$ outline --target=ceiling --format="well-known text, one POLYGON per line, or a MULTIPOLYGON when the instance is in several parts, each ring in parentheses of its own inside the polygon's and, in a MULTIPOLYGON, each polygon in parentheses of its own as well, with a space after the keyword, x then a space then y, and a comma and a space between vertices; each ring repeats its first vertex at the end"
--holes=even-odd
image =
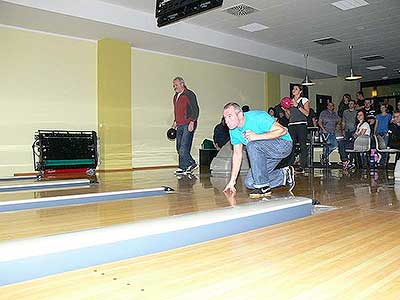
POLYGON ((348 46, 353 45, 353 65, 355 73, 361 73, 364 77, 363 81, 378 80, 385 76, 389 79, 400 78, 400 73, 393 70, 400 68, 400 0, 366 0, 370 5, 344 11, 330 4, 336 0, 225 0, 222 7, 184 20, 179 23, 157 29, 154 16, 155 0, 88 0, 84 1, 16 0, 14 1, 0 1, 0 24, 15 26, 93 39, 109 37, 130 41, 136 47, 173 54, 208 60, 261 71, 271 71, 298 77, 304 77, 304 53, 310 53, 309 65, 311 78, 324 78, 339 75, 343 76, 348 73, 350 60, 348 46), (244 3, 257 9, 255 13, 238 17, 225 13, 223 9, 240 3, 244 3), (237 28, 254 22, 264 24, 268 29, 252 33, 237 28), (323 37, 333 37, 343 42, 322 46, 311 41, 323 37), (384 59, 369 62, 360 59, 360 56, 381 55, 384 59), (370 71, 365 68, 377 65, 386 66, 384 70, 370 71))

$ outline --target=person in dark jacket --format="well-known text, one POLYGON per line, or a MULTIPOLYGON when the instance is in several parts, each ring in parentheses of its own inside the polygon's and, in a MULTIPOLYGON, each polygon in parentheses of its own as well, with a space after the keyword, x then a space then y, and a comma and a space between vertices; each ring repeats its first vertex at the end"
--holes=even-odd
POLYGON ((174 116, 173 128, 176 128, 177 132, 176 139, 176 148, 179 158, 179 166, 175 173, 177 175, 191 173, 199 166, 197 164, 191 155, 191 149, 195 130, 196 130, 199 113, 199 107, 195 93, 187 88, 182 77, 176 77, 173 81, 173 87, 175 94, 173 98, 174 116))
POLYGON ((224 117, 222 117, 221 122, 215 126, 214 131, 213 137, 214 145, 217 150, 219 150, 230 140, 229 129, 226 124, 225 121, 224 117))

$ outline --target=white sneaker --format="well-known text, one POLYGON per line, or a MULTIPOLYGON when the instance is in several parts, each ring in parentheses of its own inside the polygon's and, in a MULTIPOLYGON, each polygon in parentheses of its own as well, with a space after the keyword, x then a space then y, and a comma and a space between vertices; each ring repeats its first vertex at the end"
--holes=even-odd
POLYGON ((288 187, 289 192, 290 192, 294 189, 295 185, 295 172, 293 167, 291 166, 290 166, 285 170, 286 172, 286 184, 288 187))

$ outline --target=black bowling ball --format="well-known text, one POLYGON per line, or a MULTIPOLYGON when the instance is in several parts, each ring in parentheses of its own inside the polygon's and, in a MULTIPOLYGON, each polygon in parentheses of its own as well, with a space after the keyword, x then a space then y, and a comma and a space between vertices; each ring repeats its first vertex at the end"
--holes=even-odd
POLYGON ((167 138, 171 140, 172 140, 176 139, 176 135, 177 133, 176 129, 172 128, 170 128, 169 130, 168 128, 167 134, 167 138))

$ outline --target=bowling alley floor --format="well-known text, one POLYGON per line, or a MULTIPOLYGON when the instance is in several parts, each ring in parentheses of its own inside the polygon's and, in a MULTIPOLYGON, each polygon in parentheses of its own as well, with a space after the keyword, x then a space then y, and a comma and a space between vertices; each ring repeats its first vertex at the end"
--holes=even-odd
MULTIPOLYGON (((379 170, 371 172, 366 170, 345 174, 339 169, 315 169, 313 173, 297 175, 294 194, 320 201, 322 205, 333 206, 337 209, 309 217, 215 240, 164 252, 56 275, 21 283, 0 287, 0 299, 268 299, 400 299, 400 212, 399 208, 400 182, 395 183, 392 171, 379 170)), ((158 187, 164 185, 174 188, 176 193, 138 199, 113 201, 108 203, 91 204, 31 210, 0 214, 0 241, 48 235, 133 222, 141 220, 208 210, 251 202, 241 180, 238 180, 238 193, 233 197, 226 197, 222 192, 227 181, 226 177, 214 177, 204 174, 178 179, 172 174, 173 169, 161 169, 129 172, 99 173, 99 185, 80 189, 39 192, 10 193, 0 195, 0 201, 56 196, 68 194, 158 187)), ((273 190, 273 200, 292 195, 284 188, 273 190)))

